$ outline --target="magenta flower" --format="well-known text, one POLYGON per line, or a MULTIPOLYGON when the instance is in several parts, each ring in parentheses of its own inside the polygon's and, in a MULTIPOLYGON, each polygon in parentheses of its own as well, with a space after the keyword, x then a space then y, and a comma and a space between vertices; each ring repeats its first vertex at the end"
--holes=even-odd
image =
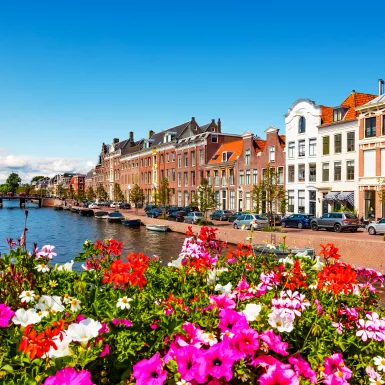
POLYGON ((105 356, 110 354, 110 352, 109 345, 107 344, 105 344, 102 351, 100 355, 100 358, 106 357, 105 356))
POLYGON ((183 324, 182 328, 183 330, 186 334, 186 336, 177 336, 176 340, 179 346, 185 346, 192 345, 198 348, 202 347, 202 342, 201 337, 203 333, 203 332, 200 328, 189 322, 187 322, 183 324))
POLYGON ((0 327, 4 328, 8 327, 10 319, 14 316, 15 312, 8 306, 4 304, 0 304, 0 327))
POLYGON ((224 378, 229 382, 233 376, 232 367, 235 361, 241 357, 232 349, 231 349, 226 339, 223 341, 210 347, 202 356, 198 358, 199 365, 199 375, 202 376, 199 381, 201 383, 207 381, 207 377, 210 375, 214 378, 219 379, 224 378))
POLYGON ((262 375, 258 380, 261 385, 274 385, 278 384, 283 385, 299 385, 299 380, 297 376, 293 370, 275 364, 268 367, 267 372, 262 375))
POLYGON ((163 363, 158 352, 157 351, 149 360, 143 359, 133 366, 133 375, 136 380, 136 385, 162 385, 165 381, 167 377, 167 371, 162 368, 163 363))
POLYGON ((316 306, 318 314, 322 314, 323 313, 323 309, 319 301, 317 299, 315 300, 314 301, 314 302, 316 306))
POLYGON ((126 319, 121 319, 115 318, 111 321, 115 326, 119 325, 123 325, 127 328, 131 327, 132 326, 132 322, 130 320, 126 319))
POLYGON ((239 313, 232 309, 225 309, 220 312, 219 317, 220 315, 220 321, 218 327, 223 333, 227 331, 235 332, 237 330, 248 329, 249 327, 247 320, 243 313, 239 313))
POLYGON ((302 376, 308 379, 309 379, 312 384, 316 384, 317 382, 316 373, 311 367, 308 362, 304 359, 298 354, 295 355, 291 357, 290 357, 288 361, 292 364, 298 376, 302 376))
POLYGON ((235 309, 236 305, 235 301, 229 297, 225 294, 215 296, 211 295, 210 298, 210 302, 212 305, 220 310, 227 309, 235 309))
POLYGON ((241 280, 238 284, 236 288, 234 289, 234 293, 238 295, 238 299, 241 301, 245 301, 246 300, 254 297, 254 293, 253 292, 248 284, 244 275, 242 275, 242 279, 241 280))
POLYGON ((267 345, 268 350, 271 350, 275 352, 284 356, 286 356, 290 353, 287 352, 288 344, 287 342, 283 342, 280 335, 276 335, 271 329, 266 331, 260 335, 260 339, 267 345))
POLYGON ((199 363, 198 358, 201 357, 201 351, 197 348, 193 346, 185 346, 175 352, 176 360, 178 367, 178 371, 180 374, 182 379, 186 381, 196 380, 201 383, 205 382, 206 380, 205 376, 200 373, 198 369, 199 369, 199 363))
POLYGON ((109 329, 107 323, 103 323, 102 326, 99 331, 99 334, 108 333, 109 331, 109 329))
POLYGON ((325 371, 324 369, 325 378, 323 382, 328 385, 339 384, 347 384, 347 380, 351 378, 352 372, 344 363, 342 356, 342 353, 336 353, 329 357, 324 357, 324 365, 325 371))
POLYGON ((260 355, 252 361, 251 364, 255 366, 260 366, 264 368, 267 368, 274 365, 283 369, 291 369, 291 366, 287 364, 284 364, 273 356, 265 355, 260 355))
POLYGON ((86 370, 77 371, 72 367, 67 367, 57 372, 56 372, 55 376, 50 376, 45 380, 44 385, 94 385, 91 379, 91 373, 86 370))
POLYGON ((251 328, 248 329, 238 330, 234 336, 231 340, 231 343, 236 350, 244 355, 248 355, 253 356, 255 351, 257 351, 259 348, 258 332, 251 328))

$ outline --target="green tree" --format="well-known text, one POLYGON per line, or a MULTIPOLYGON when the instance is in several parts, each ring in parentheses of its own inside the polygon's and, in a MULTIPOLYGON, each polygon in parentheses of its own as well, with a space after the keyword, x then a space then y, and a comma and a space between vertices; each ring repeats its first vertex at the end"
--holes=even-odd
POLYGON ((262 198, 262 188, 261 184, 253 185, 252 198, 254 206, 253 208, 256 213, 260 213, 261 209, 262 198))
POLYGON ((89 186, 86 192, 86 194, 87 200, 91 201, 95 200, 96 196, 96 195, 92 187, 93 186, 89 186))
POLYGON ((209 183, 208 179, 204 178, 203 178, 197 190, 198 190, 198 196, 200 211, 203 212, 206 217, 207 217, 207 211, 210 209, 215 208, 216 204, 215 193, 213 189, 209 184, 209 183))
POLYGON ((77 195, 77 199, 80 201, 84 201, 86 198, 86 197, 83 190, 79 190, 77 195))
POLYGON ((75 191, 74 190, 72 185, 70 185, 69 192, 69 198, 71 199, 75 199, 76 195, 75 191))
POLYGON ((65 190, 63 186, 59 184, 57 187, 56 193, 57 191, 57 196, 62 197, 66 195, 66 194, 65 190))
MULTIPOLYGON (((170 202, 170 198, 171 188, 169 187, 169 183, 167 179, 168 178, 163 178, 157 192, 158 197, 158 201, 161 205, 165 206, 168 205, 170 202)), ((163 215, 164 213, 165 215, 165 208, 164 206, 163 212, 164 211, 163 215)))
POLYGON ((108 197, 108 195, 103 185, 101 183, 97 188, 96 195, 98 198, 99 199, 103 201, 106 201, 108 197))
POLYGON ((124 201, 124 196, 119 183, 114 183, 114 192, 113 190, 114 200, 116 202, 120 202, 124 201))
POLYGON ((9 187, 8 184, 4 183, 6 184, 1 184, 0 187, 0 193, 5 194, 9 191, 9 187))
POLYGON ((138 205, 139 204, 143 204, 144 198, 144 194, 143 189, 140 188, 138 184, 135 184, 133 188, 131 190, 130 197, 130 201, 135 205, 135 209, 137 213, 138 205))
POLYGON ((14 173, 11 173, 7 179, 6 182, 7 186, 8 185, 10 193, 11 192, 16 193, 17 189, 19 186, 21 182, 21 179, 18 174, 14 173))
POLYGON ((191 196, 191 204, 190 202, 191 207, 199 207, 199 197, 197 193, 193 193, 191 196))
POLYGON ((32 178, 31 183, 32 184, 34 182, 36 182, 40 179, 45 177, 43 176, 36 176, 32 178))

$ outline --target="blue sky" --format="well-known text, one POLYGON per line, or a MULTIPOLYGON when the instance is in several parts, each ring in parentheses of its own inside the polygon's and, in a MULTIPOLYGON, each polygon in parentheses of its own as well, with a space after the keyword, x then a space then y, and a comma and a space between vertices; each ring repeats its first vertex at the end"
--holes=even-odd
MULTIPOLYGON (((188 121, 194 115, 199 124, 205 124, 212 118, 221 118, 223 132, 241 133, 247 129, 259 135, 271 124, 284 130, 284 114, 293 102, 300 97, 307 97, 321 104, 337 105, 354 89, 360 92, 377 93, 377 78, 385 77, 384 56, 384 27, 371 11, 365 16, 365 6, 348 3, 299 1, 295 2, 219 1, 206 1, 189 2, 165 1, 69 1, 63 2, 39 1, 1 2, 0 12, 0 182, 10 170, 19 170, 25 179, 39 171, 50 174, 65 168, 83 171, 96 161, 101 142, 110 142, 113 137, 126 138, 132 129, 136 138, 146 136, 149 129, 157 131, 188 121)), ((376 16, 384 13, 385 5, 379 1, 374 7, 376 16)))

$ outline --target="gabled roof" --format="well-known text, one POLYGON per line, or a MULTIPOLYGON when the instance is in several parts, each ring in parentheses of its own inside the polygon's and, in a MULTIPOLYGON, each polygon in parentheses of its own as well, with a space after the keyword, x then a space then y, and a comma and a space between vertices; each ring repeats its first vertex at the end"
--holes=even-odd
POLYGON ((91 169, 91 170, 87 172, 86 177, 86 179, 89 179, 93 177, 95 170, 96 169, 91 169))
POLYGON ((382 105, 385 105, 385 94, 381 94, 383 95, 378 96, 367 103, 359 107, 362 107, 360 108, 356 108, 359 110, 364 109, 368 109, 382 105))
POLYGON ((141 140, 134 142, 133 145, 128 144, 130 145, 124 146, 126 147, 122 149, 121 154, 122 156, 125 155, 131 154, 139 151, 143 148, 143 144, 144 140, 142 138, 141 140))
POLYGON ((214 155, 213 157, 209 162, 210 165, 213 165, 223 163, 222 160, 222 154, 226 152, 228 153, 232 153, 230 157, 227 160, 227 162, 235 161, 242 154, 243 148, 243 139, 239 139, 233 141, 222 144, 221 146, 214 155))
POLYGON ((187 122, 179 125, 160 132, 159 133, 155 133, 151 136, 150 140, 151 140, 153 146, 155 146, 164 143, 164 138, 167 133, 175 133, 175 137, 178 138, 183 132, 191 122, 192 121, 187 122))
POLYGON ((206 124, 202 126, 200 126, 200 128, 202 132, 206 132, 209 127, 210 127, 212 123, 207 123, 209 124, 206 124))
POLYGON ((266 146, 266 141, 259 138, 254 140, 255 145, 255 149, 256 153, 258 153, 263 152, 266 146))
POLYGON ((321 106, 321 125, 330 124, 334 123, 333 120, 333 110, 336 108, 344 108, 346 111, 345 115, 341 121, 346 121, 354 119, 359 115, 356 111, 356 107, 364 105, 372 100, 376 98, 376 96, 371 94, 359 93, 353 91, 341 104, 340 106, 335 107, 321 106))

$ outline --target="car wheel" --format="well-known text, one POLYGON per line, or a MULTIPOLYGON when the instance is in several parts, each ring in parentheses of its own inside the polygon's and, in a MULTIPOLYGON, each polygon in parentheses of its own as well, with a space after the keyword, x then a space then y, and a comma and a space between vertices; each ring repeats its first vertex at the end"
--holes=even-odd
POLYGON ((342 226, 338 223, 337 222, 334 226, 334 231, 337 232, 341 232, 342 226))
POLYGON ((298 229, 302 229, 303 227, 303 225, 300 221, 297 226, 298 229))
POLYGON ((233 227, 234 229, 238 229, 238 225, 235 223, 234 222, 233 227))
POLYGON ((282 222, 281 225, 282 228, 285 228, 286 227, 286 223, 284 222, 282 222))
POLYGON ((311 225, 311 229, 314 231, 318 231, 318 225, 316 223, 312 223, 311 225))
POLYGON ((369 227, 368 231, 369 235, 375 235, 376 233, 376 231, 374 227, 369 227))
POLYGON ((358 230, 358 228, 353 228, 353 232, 357 232, 358 230))

